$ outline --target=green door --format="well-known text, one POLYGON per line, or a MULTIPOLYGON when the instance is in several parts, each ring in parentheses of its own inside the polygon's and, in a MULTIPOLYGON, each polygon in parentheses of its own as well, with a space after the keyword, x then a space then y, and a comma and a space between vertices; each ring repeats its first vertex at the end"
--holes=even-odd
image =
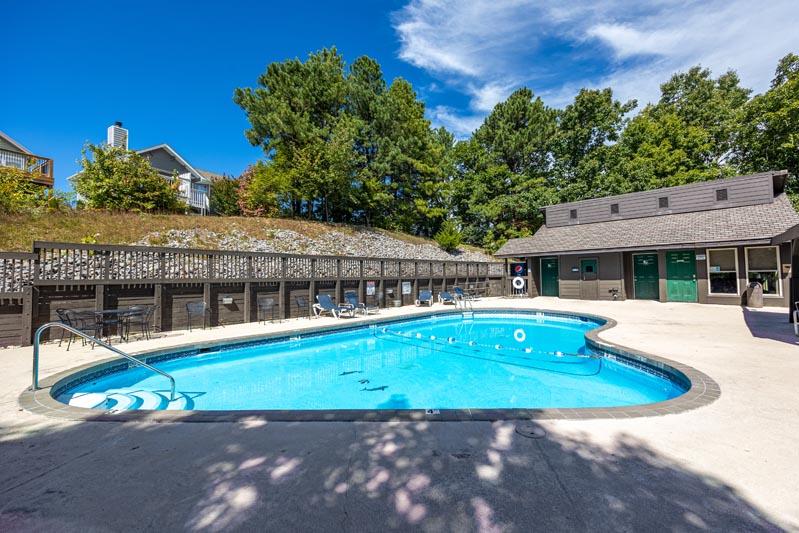
POLYGON ((634 290, 636 299, 646 299, 659 300, 659 281, 658 258, 657 254, 637 254, 633 256, 634 268, 634 290))
POLYGON ((558 258, 553 257, 551 258, 542 258, 540 262, 541 274, 541 296, 559 296, 559 267, 558 258))
POLYGON ((696 261, 694 251, 680 251, 678 252, 667 252, 666 256, 667 276, 667 297, 668 301, 679 302, 697 302, 696 273, 696 261))

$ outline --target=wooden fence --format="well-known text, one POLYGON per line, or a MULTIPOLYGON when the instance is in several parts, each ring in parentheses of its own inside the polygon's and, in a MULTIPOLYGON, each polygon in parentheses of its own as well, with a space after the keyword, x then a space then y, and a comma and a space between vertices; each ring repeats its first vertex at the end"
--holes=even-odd
POLYGON ((164 331, 187 328, 185 303, 204 300, 210 308, 212 326, 256 321, 259 298, 273 298, 278 318, 306 316, 317 294, 327 293, 340 302, 344 291, 356 291, 362 301, 381 306, 412 304, 421 289, 438 291, 458 286, 479 288, 489 294, 499 295, 503 293, 504 264, 495 262, 439 261, 341 256, 313 256, 290 254, 44 242, 36 241, 32 253, 0 253, 0 345, 29 344, 33 333, 39 325, 57 319, 55 309, 110 309, 140 304, 158 305, 154 318, 155 328, 164 331))

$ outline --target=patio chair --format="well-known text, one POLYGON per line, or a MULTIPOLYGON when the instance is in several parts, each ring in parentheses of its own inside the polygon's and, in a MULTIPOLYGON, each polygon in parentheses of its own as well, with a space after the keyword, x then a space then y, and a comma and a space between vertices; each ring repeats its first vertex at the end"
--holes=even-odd
POLYGON ((415 303, 416 306, 426 305, 431 306, 433 305, 433 296, 431 291, 427 290, 421 290, 419 293, 415 303))
POLYGON ((455 304, 456 300, 451 293, 445 290, 440 292, 438 297, 439 303, 444 304, 450 303, 451 304, 455 304))
POLYGON ((345 300, 356 312, 359 311, 366 315, 379 312, 379 307, 375 305, 364 303, 366 302, 360 302, 357 295, 354 291, 345 291, 344 296, 345 300))
POLYGON ((794 331, 796 336, 799 336, 799 301, 798 301, 794 303, 795 307, 794 314, 794 331))
MULTIPOLYGON (((102 333, 102 324, 97 315, 94 311, 63 310, 67 325, 83 333, 95 338, 99 338, 102 333)), ((76 335, 69 331, 69 335, 67 352, 71 346, 71 342, 76 335)), ((82 345, 86 346, 87 340, 81 336, 82 345)), ((93 350, 95 343, 92 341, 88 341, 91 345, 93 350)))
POLYGON ((316 296, 318 303, 314 305, 313 309, 317 317, 324 313, 329 313, 336 318, 340 318, 342 314, 347 313, 351 316, 354 316, 354 308, 347 306, 341 306, 334 303, 329 295, 325 294, 320 294, 316 296))
POLYGON ((204 301, 197 302, 190 302, 186 304, 187 318, 190 333, 192 330, 192 318, 200 314, 202 317, 202 329, 205 329, 206 325, 206 317, 210 317, 210 310, 204 301))
POLYGON ((155 312, 158 306, 150 304, 150 305, 133 306, 128 309, 129 313, 126 315, 125 328, 127 332, 126 336, 129 336, 131 326, 136 327, 137 325, 141 334, 145 339, 149 340, 151 336, 152 320, 155 312))
POLYGON ((309 304, 308 299, 303 296, 295 296, 295 303, 297 307, 300 311, 305 311, 304 317, 310 319, 313 312, 312 308, 309 304))
POLYGON ((273 298, 262 298, 257 300, 257 313, 259 322, 267 322, 266 317, 269 316, 269 321, 274 322, 278 309, 273 298))

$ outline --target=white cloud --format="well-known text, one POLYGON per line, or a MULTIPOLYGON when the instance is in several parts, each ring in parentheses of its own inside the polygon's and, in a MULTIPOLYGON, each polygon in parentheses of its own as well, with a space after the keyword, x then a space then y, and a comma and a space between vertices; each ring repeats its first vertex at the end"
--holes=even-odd
POLYGON ((485 118, 481 115, 466 115, 460 114, 450 107, 446 106, 437 106, 428 110, 429 117, 434 127, 442 126, 454 134, 457 139, 464 139, 469 137, 482 123, 485 118))
POLYGON ((412 0, 394 16, 394 25, 400 40, 400 58, 431 73, 442 85, 469 96, 468 110, 445 108, 437 113, 452 123, 472 124, 516 88, 527 84, 550 105, 566 105, 581 87, 612 87, 619 99, 635 98, 641 104, 658 99, 659 85, 675 73, 699 64, 712 70, 716 76, 732 68, 738 72, 743 85, 758 91, 767 89, 778 59, 787 53, 799 51, 796 0, 772 0, 764 3, 747 0, 658 0, 650 3, 633 0, 611 0, 599 3, 583 0, 566 3, 553 0, 473 0, 465 3, 455 0, 412 0), (586 64, 601 67, 584 74, 586 64), (556 59, 552 54, 552 42, 558 46, 556 59))

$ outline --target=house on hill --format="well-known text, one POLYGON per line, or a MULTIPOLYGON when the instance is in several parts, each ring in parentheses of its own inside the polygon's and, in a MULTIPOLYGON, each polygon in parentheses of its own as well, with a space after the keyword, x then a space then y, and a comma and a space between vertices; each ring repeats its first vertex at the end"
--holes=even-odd
MULTIPOLYGON (((165 179, 169 181, 175 179, 179 180, 179 196, 193 211, 205 215, 210 213, 210 192, 213 180, 222 174, 198 169, 192 165, 168 144, 164 143, 134 151, 148 160, 154 169, 165 179)), ((108 127, 106 143, 111 146, 129 150, 129 131, 123 127, 122 122, 118 122, 108 127)), ((72 179, 74 175, 67 178, 72 179)))
POLYGON ((47 187, 52 188, 54 183, 53 178, 53 163, 52 159, 42 156, 36 155, 21 144, 13 139, 8 135, 0 131, 0 166, 17 168, 26 172, 34 183, 47 187))
POLYGON ((785 193, 786 171, 762 173, 543 207, 546 222, 532 237, 510 239, 495 255, 506 259, 517 258, 526 262, 527 270, 522 281, 529 295, 594 300, 633 299, 739 305, 746 302, 746 287, 755 280, 763 286, 765 306, 789 307, 799 297, 799 217, 785 193))
MULTIPOLYGON (((168 144, 164 143, 146 148, 134 150, 139 154, 148 159, 151 165, 167 180, 171 180, 176 176, 180 180, 179 193, 182 199, 192 209, 202 214, 208 214, 210 210, 210 190, 213 178, 217 173, 202 171, 193 166, 174 149, 168 144)), ((117 122, 108 128, 107 135, 107 144, 128 150, 129 131, 123 127, 121 122, 117 122)))

